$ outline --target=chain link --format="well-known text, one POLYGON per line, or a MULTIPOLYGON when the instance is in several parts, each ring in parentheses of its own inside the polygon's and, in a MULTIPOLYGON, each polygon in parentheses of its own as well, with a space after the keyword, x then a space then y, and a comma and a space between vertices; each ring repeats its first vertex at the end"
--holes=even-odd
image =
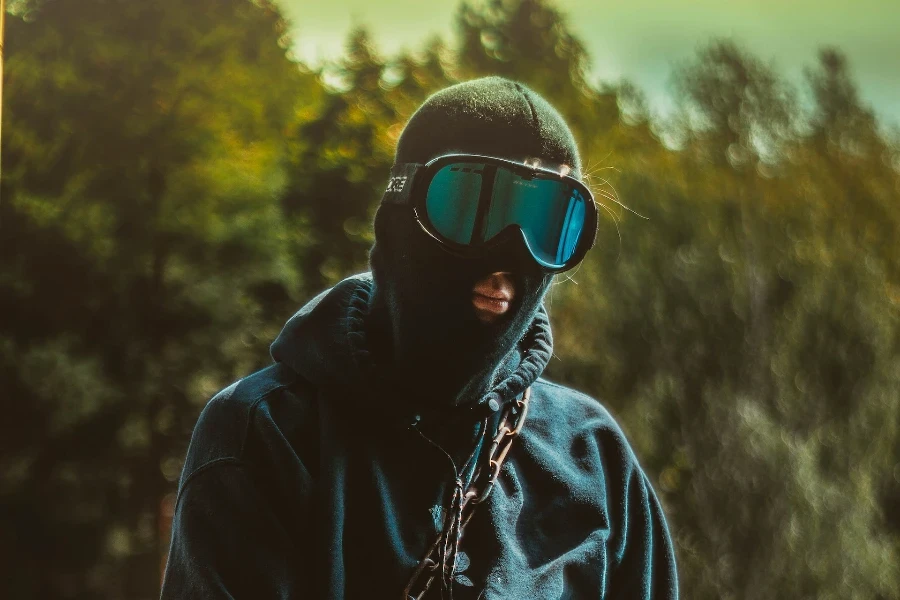
MULTIPOLYGON (((487 500, 491 493, 514 439, 520 433, 527 414, 531 390, 529 386, 521 397, 505 408, 487 454, 487 460, 477 468, 471 483, 462 498, 460 511, 462 515, 460 522, 457 543, 461 540, 464 529, 474 513, 477 506, 487 500)), ((404 591, 403 600, 421 600, 435 581, 441 577, 440 568, 440 547, 447 530, 447 520, 453 518, 449 510, 444 513, 441 529, 425 556, 415 570, 404 591)), ((458 488, 453 494, 461 493, 458 488)))

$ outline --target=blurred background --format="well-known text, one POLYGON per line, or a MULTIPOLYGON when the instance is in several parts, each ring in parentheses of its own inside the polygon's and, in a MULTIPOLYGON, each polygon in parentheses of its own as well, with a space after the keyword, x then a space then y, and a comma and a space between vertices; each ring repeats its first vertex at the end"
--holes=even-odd
POLYGON ((576 132, 591 185, 605 209, 597 246, 579 268, 558 278, 547 299, 557 346, 546 376, 600 398, 624 427, 665 506, 674 535, 683 598, 900 598, 900 43, 900 2, 870 0, 845 8, 818 3, 604 2, 533 0, 481 0, 471 3, 373 3, 246 0, 7 0, 0 207, 0 597, 14 599, 149 599, 157 597, 168 541, 173 495, 192 426, 214 392, 269 362, 267 347, 288 317, 307 299, 347 275, 366 270, 372 220, 404 121, 428 94, 451 83, 491 73, 528 83, 558 107, 576 132))

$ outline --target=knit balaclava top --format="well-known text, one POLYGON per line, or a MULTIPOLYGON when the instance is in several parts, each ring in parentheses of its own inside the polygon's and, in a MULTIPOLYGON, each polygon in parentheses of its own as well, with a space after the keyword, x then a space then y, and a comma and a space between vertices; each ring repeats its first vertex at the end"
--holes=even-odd
MULTIPOLYGON (((477 402, 502 378, 519 364, 518 344, 530 326, 553 278, 540 270, 520 239, 510 241, 483 258, 463 258, 450 254, 419 228, 409 207, 381 203, 374 220, 375 242, 369 254, 374 286, 365 328, 377 360, 388 373, 399 401, 429 409, 477 402), (471 300, 475 282, 494 272, 510 272, 516 292, 508 311, 492 323, 479 321, 471 300)), ((574 137, 558 112, 548 102, 522 84, 498 77, 487 77, 450 86, 430 96, 412 116, 400 134, 394 163, 423 162, 448 153, 480 154, 515 160, 537 159, 570 166, 573 176, 580 176, 580 161, 574 137)))

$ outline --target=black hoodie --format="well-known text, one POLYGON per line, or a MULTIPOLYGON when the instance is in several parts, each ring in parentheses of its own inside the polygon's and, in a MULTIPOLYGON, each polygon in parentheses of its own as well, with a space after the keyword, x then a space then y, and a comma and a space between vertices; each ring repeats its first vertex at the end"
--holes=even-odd
MULTIPOLYGON (((271 348, 276 363, 223 389, 205 408, 194 431, 179 488, 162 598, 268 599, 273 598, 398 598, 434 536, 454 473, 451 461, 412 426, 404 410, 391 412, 391 391, 371 359, 364 326, 374 290, 370 273, 350 277, 312 300, 291 318, 271 348)), ((454 598, 555 599, 559 598, 666 599, 678 597, 672 544, 659 503, 622 432, 604 408, 592 398, 539 377, 553 350, 549 322, 542 305, 519 345, 519 357, 485 395, 505 403, 531 385, 531 405, 526 425, 507 459, 493 493, 475 514, 461 541, 454 598)), ((420 427, 447 431, 464 446, 474 439, 475 411, 455 410, 452 418, 439 413, 421 418, 420 427)))

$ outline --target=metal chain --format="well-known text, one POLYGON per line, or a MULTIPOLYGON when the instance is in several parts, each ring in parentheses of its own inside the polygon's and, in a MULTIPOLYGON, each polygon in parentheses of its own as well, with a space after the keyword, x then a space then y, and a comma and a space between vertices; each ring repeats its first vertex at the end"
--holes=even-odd
MULTIPOLYGON (((490 495, 515 437, 519 435, 526 418, 531 390, 530 386, 524 392, 522 396, 504 409, 496 434, 491 443, 485 463, 479 466, 474 475, 472 481, 462 498, 460 506, 459 532, 456 538, 457 546, 462 539, 463 531, 479 504, 483 503, 490 495)), ((453 532, 447 531, 448 520, 453 518, 448 509, 444 515, 441 529, 425 556, 415 570, 404 591, 403 600, 421 600, 431 587, 435 580, 445 575, 451 578, 453 574, 439 574, 441 542, 446 542, 445 535, 453 532)), ((455 497, 451 501, 451 508, 454 503, 455 497)), ((453 494, 462 492, 458 489, 453 494)))

